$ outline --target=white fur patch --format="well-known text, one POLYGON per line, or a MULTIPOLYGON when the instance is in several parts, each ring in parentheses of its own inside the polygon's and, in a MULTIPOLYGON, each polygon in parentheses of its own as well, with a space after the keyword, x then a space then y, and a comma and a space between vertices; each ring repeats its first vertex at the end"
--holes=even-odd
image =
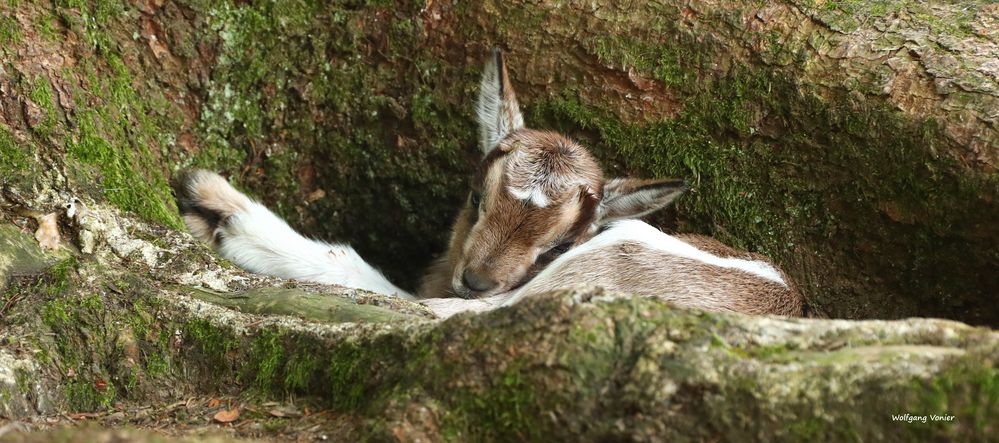
MULTIPOLYGON (((587 185, 587 182, 583 179, 570 168, 560 172, 555 171, 565 166, 553 164, 553 160, 539 152, 535 152, 525 149, 517 149, 504 159, 504 163, 496 165, 504 169, 508 184, 507 191, 520 201, 528 202, 540 208, 548 207, 554 198, 572 188, 587 185)), ((565 161, 559 159, 558 163, 565 161)))
POLYGON ((732 258, 723 258, 701 250, 675 237, 668 235, 646 223, 639 220, 630 219, 615 222, 604 232, 577 248, 591 250, 605 246, 626 242, 639 242, 655 249, 674 255, 702 262, 711 265, 726 268, 737 269, 773 281, 787 287, 787 284, 776 269, 768 263, 761 261, 732 258))
POLYGON ((518 200, 530 202, 540 208, 545 208, 550 202, 548 197, 540 187, 536 187, 527 189, 518 189, 508 185, 507 190, 518 200))
POLYGON ((259 203, 251 202, 247 211, 233 214, 220 229, 223 238, 218 249, 220 254, 248 271, 284 278, 327 284, 333 284, 367 290, 378 293, 398 296, 411 299, 413 296, 394 285, 377 270, 363 260, 350 245, 342 244, 331 244, 306 238, 295 231, 285 222, 259 203))
MULTIPOLYGON (((778 271, 768 263, 761 261, 719 257, 699 249, 675 237, 669 235, 642 221, 630 219, 612 223, 606 230, 578 247, 572 249, 554 261, 531 281, 541 281, 551 278, 560 268, 562 264, 578 256, 603 248, 627 242, 638 242, 650 248, 715 266, 743 271, 788 287, 778 271)), ((528 288, 528 283, 502 305, 509 306, 524 297, 523 289, 528 288)))
POLYGON ((438 317, 444 319, 462 312, 470 312, 479 313, 488 311, 496 308, 513 295, 513 292, 505 292, 487 298, 481 299, 441 298, 423 299, 418 302, 431 308, 438 317))

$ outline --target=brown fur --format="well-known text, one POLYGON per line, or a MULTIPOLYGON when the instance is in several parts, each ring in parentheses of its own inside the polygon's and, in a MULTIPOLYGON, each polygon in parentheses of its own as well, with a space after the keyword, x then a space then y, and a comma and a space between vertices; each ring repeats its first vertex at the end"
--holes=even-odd
MULTIPOLYGON (((661 251, 632 240, 616 243, 556 260, 572 246, 583 244, 597 233, 600 227, 615 220, 636 218, 666 206, 687 189, 681 180, 604 179, 601 169, 586 148, 558 133, 526 129, 501 54, 497 51, 485 69, 477 109, 480 126, 480 144, 485 155, 472 183, 472 191, 454 224, 447 253, 430 267, 419 289, 419 297, 457 297, 477 299, 470 301, 440 298, 427 302, 453 313, 468 306, 479 311, 524 296, 585 283, 636 295, 663 298, 686 307, 753 314, 803 315, 802 298, 786 274, 783 278, 787 286, 743 270, 721 267, 661 251)), ((176 182, 176 193, 181 212, 192 234, 219 247, 224 229, 241 219, 232 216, 246 211, 255 204, 216 174, 192 170, 176 182)), ((722 257, 767 261, 765 257, 734 249, 706 236, 681 235, 677 238, 701 250, 722 257)), ((390 290, 399 289, 386 282, 390 290)))
POLYGON ((184 172, 175 179, 173 185, 181 214, 189 230, 196 238, 213 244, 217 243, 218 227, 229 217, 234 214, 246 211, 250 203, 248 198, 234 189, 220 175, 197 169, 184 172))
MULTIPOLYGON (((485 156, 472 182, 472 192, 454 224, 447 254, 430 267, 417 294, 422 297, 504 298, 503 294, 521 288, 521 293, 537 293, 585 282, 639 295, 664 297, 680 305, 710 310, 763 314, 802 315, 802 298, 785 274, 786 286, 741 270, 715 266, 632 243, 610 245, 558 263, 557 272, 544 274, 544 281, 534 278, 558 257, 556 245, 578 245, 593 237, 600 225, 616 220, 639 217, 667 205, 687 188, 680 180, 603 179, 601 170, 586 148, 555 132, 528 130, 515 123, 522 120, 501 52, 496 52, 486 65, 479 98, 480 142, 485 156), (467 271, 477 280, 497 285, 477 293, 464 284, 467 271), (473 196, 481 196, 481 206, 473 207, 473 196)), ((709 237, 682 234, 679 239, 716 256, 766 261, 765 257, 732 248, 709 237)))
POLYGON ((487 155, 473 185, 474 192, 482 192, 482 211, 472 207, 470 197, 456 220, 447 255, 432 265, 419 290, 421 296, 438 296, 443 293, 465 296, 469 293, 455 293, 453 286, 467 268, 500 282, 489 294, 506 291, 519 286, 531 272, 536 257, 557 243, 568 241, 575 243, 585 241, 584 234, 595 216, 591 196, 600 189, 602 181, 600 168, 584 148, 561 135, 544 131, 520 130, 510 135, 487 155), (542 189, 550 202, 545 208, 519 199, 509 192, 509 188, 523 188, 533 186, 542 189))
MULTIPOLYGON (((801 296, 793 285, 788 287, 740 270, 707 265, 698 261, 651 249, 637 243, 626 242, 612 245, 582 254, 560 264, 552 278, 529 283, 523 289, 527 294, 541 293, 586 282, 612 290, 668 300, 680 306, 711 311, 799 316, 803 314, 801 296)), ((717 251, 734 252, 722 256, 746 257, 735 250, 711 239, 717 251)), ((707 244, 703 236, 698 240, 707 244)))

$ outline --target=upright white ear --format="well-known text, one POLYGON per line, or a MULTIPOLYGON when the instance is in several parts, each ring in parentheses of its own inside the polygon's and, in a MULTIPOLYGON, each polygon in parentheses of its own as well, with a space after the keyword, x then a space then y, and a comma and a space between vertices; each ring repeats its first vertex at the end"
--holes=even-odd
POLYGON ((668 179, 660 180, 648 180, 629 178, 616 178, 605 183, 603 190, 603 197, 597 208, 596 224, 601 225, 623 219, 638 218, 668 206, 688 188, 683 180, 668 179))
POLYGON ((501 49, 496 48, 485 65, 481 82, 477 109, 480 131, 480 146, 484 154, 488 154, 508 135, 524 126, 523 118, 514 92, 511 85, 501 49))

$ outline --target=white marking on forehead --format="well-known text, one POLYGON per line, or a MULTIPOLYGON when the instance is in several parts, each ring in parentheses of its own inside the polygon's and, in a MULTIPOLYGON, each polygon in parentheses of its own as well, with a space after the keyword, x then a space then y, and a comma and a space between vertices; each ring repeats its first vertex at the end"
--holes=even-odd
POLYGON ((549 203, 549 199, 541 188, 537 187, 526 189, 519 189, 508 185, 507 189, 516 199, 523 201, 528 201, 540 208, 545 208, 549 203))
POLYGON ((531 203, 540 208, 546 207, 563 192, 575 186, 588 185, 585 180, 569 168, 562 169, 563 165, 554 165, 551 159, 545 159, 520 150, 513 152, 503 164, 507 179, 510 184, 507 188, 508 192, 519 200, 531 203))

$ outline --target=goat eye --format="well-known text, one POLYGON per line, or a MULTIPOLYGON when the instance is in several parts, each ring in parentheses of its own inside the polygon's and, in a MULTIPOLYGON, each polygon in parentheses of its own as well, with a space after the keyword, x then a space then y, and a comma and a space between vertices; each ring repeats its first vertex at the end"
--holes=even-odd
POLYGON ((470 199, 472 207, 478 207, 481 203, 481 194, 477 193, 478 192, 473 192, 470 199))
POLYGON ((570 240, 559 244, 551 249, 550 252, 556 254, 560 255, 565 253, 571 248, 573 244, 570 240))

